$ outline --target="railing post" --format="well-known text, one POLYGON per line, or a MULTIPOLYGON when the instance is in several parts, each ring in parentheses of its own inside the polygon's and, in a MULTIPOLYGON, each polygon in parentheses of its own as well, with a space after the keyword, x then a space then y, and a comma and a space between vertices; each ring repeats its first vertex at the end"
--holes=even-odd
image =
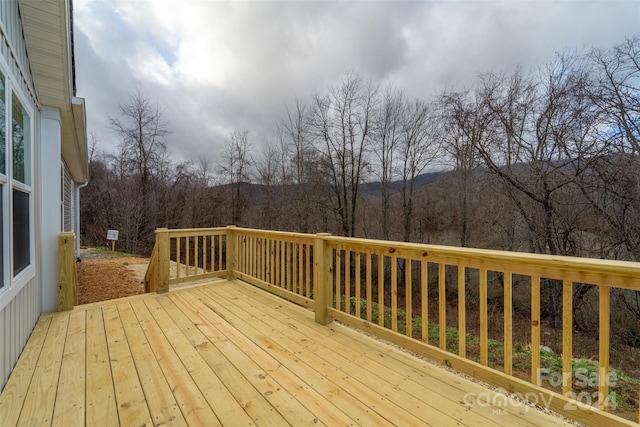
POLYGON ((234 273, 237 268, 237 234, 235 225, 228 225, 227 228, 226 256, 227 280, 231 280, 235 278, 235 274, 234 273))
POLYGON ((72 310, 77 303, 77 277, 76 270, 75 237, 73 232, 64 232, 59 234, 58 241, 58 311, 72 310))
POLYGON ((157 270, 158 266, 158 246, 157 241, 154 245, 145 276, 144 280, 145 288, 145 293, 155 292, 156 290, 158 278, 157 270))
POLYGON ((156 288, 156 293, 161 293, 168 292, 169 288, 170 270, 170 248, 169 229, 165 228, 156 229, 156 242, 158 249, 158 280, 156 288))
POLYGON ((333 287, 332 264, 331 250, 327 248, 327 237, 332 235, 328 233, 317 233, 315 238, 313 258, 314 258, 314 288, 315 310, 315 321, 321 324, 325 325, 333 321, 327 309, 331 306, 333 298, 333 287))

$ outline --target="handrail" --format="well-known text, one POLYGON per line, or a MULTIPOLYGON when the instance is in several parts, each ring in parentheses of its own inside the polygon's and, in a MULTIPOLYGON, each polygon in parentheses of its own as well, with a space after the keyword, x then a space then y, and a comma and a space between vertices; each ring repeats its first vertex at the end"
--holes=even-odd
POLYGON ((474 268, 484 268, 495 267, 501 270, 507 267, 529 274, 533 272, 538 273, 545 277, 558 276, 578 282, 589 283, 598 283, 605 282, 609 286, 634 290, 640 290, 638 279, 640 271, 640 263, 624 261, 540 254, 434 245, 400 242, 339 237, 335 236, 331 240, 333 247, 346 247, 364 252, 379 251, 389 255, 394 254, 397 258, 427 259, 454 265, 464 259, 466 266, 474 268))
POLYGON ((157 230, 159 283, 174 283, 209 277, 237 278, 297 303, 314 309, 318 323, 326 324, 335 319, 368 332, 520 396, 544 399, 546 407, 588 424, 605 425, 628 425, 627 420, 606 413, 609 395, 609 344, 612 289, 617 288, 619 292, 640 291, 640 263, 476 249, 339 237, 321 233, 316 235, 229 227, 215 229, 157 230), (574 291, 591 288, 599 309, 599 347, 597 376, 598 410, 575 397, 572 368, 574 311, 574 291), (541 304, 545 303, 542 295, 552 292, 562 304, 562 368, 554 373, 560 382, 558 392, 543 387, 541 355, 541 304), (514 376, 513 311, 523 289, 528 297, 529 324, 531 377, 528 382, 514 376), (479 328, 476 360, 471 359, 467 329, 469 293, 472 288, 477 307, 479 328), (503 314, 502 339, 489 339, 489 322, 490 294, 494 300, 499 293, 503 314), (500 371, 491 365, 488 347, 497 341, 501 344, 504 363, 500 371), (448 325, 446 310, 455 310, 457 322, 448 325), (184 268, 169 274, 169 258, 184 268), (447 333, 453 330, 458 336, 454 344, 447 333), (210 271, 202 267, 202 257, 206 266, 215 257, 210 271), (429 314, 437 306, 437 317, 429 314), (452 298, 457 300, 456 306, 450 305, 452 298))

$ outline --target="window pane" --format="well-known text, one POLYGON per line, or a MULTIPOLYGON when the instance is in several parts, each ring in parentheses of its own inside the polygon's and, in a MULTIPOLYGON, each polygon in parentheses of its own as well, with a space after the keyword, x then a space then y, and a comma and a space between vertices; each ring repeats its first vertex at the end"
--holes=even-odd
POLYGON ((30 265, 30 241, 29 218, 29 201, 30 195, 17 189, 13 189, 13 230, 14 276, 30 265))
POLYGON ((4 76, 0 73, 0 174, 6 174, 6 143, 5 120, 5 85, 4 76))
POLYGON ((13 178, 16 180, 31 186, 30 177, 31 173, 30 154, 31 147, 30 140, 30 117, 14 93, 12 99, 12 115, 13 149, 13 178))

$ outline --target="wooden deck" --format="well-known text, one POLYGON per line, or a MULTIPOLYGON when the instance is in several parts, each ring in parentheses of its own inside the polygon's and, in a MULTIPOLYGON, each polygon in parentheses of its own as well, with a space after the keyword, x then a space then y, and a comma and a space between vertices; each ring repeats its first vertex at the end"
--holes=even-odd
POLYGON ((479 385, 336 323, 325 326, 315 323, 312 312, 238 281, 219 281, 205 285, 180 289, 161 295, 151 294, 78 307, 73 311, 42 315, 0 398, 0 426, 61 425, 139 426, 146 425, 236 426, 383 425, 419 426, 482 425, 531 426, 567 425, 563 421, 491 392, 479 385), (498 406, 481 403, 487 400, 498 406))

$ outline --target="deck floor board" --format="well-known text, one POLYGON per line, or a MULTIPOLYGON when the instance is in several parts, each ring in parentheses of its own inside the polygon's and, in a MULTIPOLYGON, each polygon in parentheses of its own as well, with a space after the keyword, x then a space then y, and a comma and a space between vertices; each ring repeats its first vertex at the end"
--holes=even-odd
POLYGON ((85 418, 85 398, 86 394, 85 387, 86 382, 85 377, 86 371, 85 367, 86 361, 86 312, 78 312, 71 313, 69 322, 68 333, 64 349, 62 364, 60 372, 60 380, 58 386, 61 394, 71 396, 71 398, 60 402, 55 406, 52 425, 63 427, 82 424, 85 418))
MULTIPOLYGON (((343 352, 330 347, 322 345, 316 347, 316 351, 311 352, 303 347, 297 349, 303 361, 309 358, 309 353, 319 354, 324 362, 320 366, 320 374, 335 381, 347 393, 357 396, 366 396, 365 402, 377 402, 372 408, 378 416, 387 418, 393 422, 402 425, 454 425, 457 421, 439 411, 431 405, 428 411, 422 410, 414 397, 392 384, 381 382, 378 376, 381 371, 368 371, 358 366, 362 361, 356 353, 355 359, 346 358, 343 352), (347 365, 352 362, 356 363, 344 369, 342 364, 347 365)), ((301 331, 303 325, 292 323, 293 319, 286 317, 278 320, 273 324, 269 324, 271 331, 259 332, 253 335, 253 339, 259 340, 261 336, 268 335, 271 341, 278 340, 274 333, 284 325, 286 335, 295 342, 283 341, 282 345, 287 347, 296 348, 295 341, 304 342, 309 337, 324 340, 323 336, 313 336, 314 328, 324 328, 314 323, 309 330, 301 331)), ((221 303, 214 300, 224 301, 224 293, 221 289, 218 298, 208 299, 211 308, 225 313, 227 320, 231 321, 232 312, 221 303)), ((236 320, 233 325, 249 334, 248 323, 241 324, 236 320)), ((268 321, 271 316, 278 317, 279 313, 275 310, 267 315, 265 320, 254 322, 258 325, 268 321)), ((247 313, 251 313, 251 307, 244 307, 247 313)), ((306 371, 314 368, 310 365, 306 371)), ((227 307, 233 303, 228 301, 227 307)))
MULTIPOLYGON (((433 407, 435 411, 443 411, 456 418, 456 421, 466 425, 495 425, 495 408, 483 404, 474 406, 474 412, 470 418, 465 406, 453 407, 447 403, 470 392, 472 397, 467 397, 468 401, 475 402, 475 396, 482 396, 487 390, 479 384, 462 378, 451 381, 451 373, 432 364, 413 357, 408 358, 406 354, 389 346, 372 346, 369 337, 341 325, 332 324, 332 330, 340 329, 341 333, 330 335, 334 345, 328 347, 323 344, 326 335, 313 320, 302 317, 297 322, 296 332, 290 331, 285 334, 291 339, 295 333, 300 333, 303 340, 310 337, 314 339, 305 341, 315 346, 307 349, 326 358, 337 368, 352 375, 359 369, 363 379, 371 385, 369 372, 377 372, 386 382, 384 390, 401 389, 422 400, 422 404, 414 400, 415 405, 428 405, 433 407), (364 372, 359 368, 366 366, 364 372), (485 418, 478 418, 478 414, 485 418)), ((225 299, 228 288, 223 286, 200 290, 217 296, 211 300, 220 302, 219 310, 225 310, 222 301, 227 299, 227 307, 234 303, 241 309, 234 312, 252 314, 263 320, 257 324, 273 322, 284 324, 289 324, 296 319, 298 310, 305 310, 294 305, 282 304, 276 305, 265 303, 255 304, 255 301, 265 302, 270 296, 254 288, 245 287, 235 292, 241 292, 246 298, 225 299)), ((544 425, 547 421, 544 415, 537 411, 525 409, 521 403, 510 400, 513 417, 509 424, 515 426, 544 425)), ((430 421, 435 423, 434 412, 430 412, 430 421)), ((285 345, 290 347, 296 344, 289 342, 285 345)))
POLYGON ((42 315, 0 398, 0 425, 120 425, 261 426, 340 425, 387 426, 394 425, 525 426, 567 425, 564 421, 500 396, 500 406, 466 405, 468 394, 492 396, 494 392, 455 374, 339 324, 321 325, 315 322, 313 313, 239 281, 219 281, 204 285, 180 288, 163 295, 154 294, 79 307, 72 311, 42 315))

